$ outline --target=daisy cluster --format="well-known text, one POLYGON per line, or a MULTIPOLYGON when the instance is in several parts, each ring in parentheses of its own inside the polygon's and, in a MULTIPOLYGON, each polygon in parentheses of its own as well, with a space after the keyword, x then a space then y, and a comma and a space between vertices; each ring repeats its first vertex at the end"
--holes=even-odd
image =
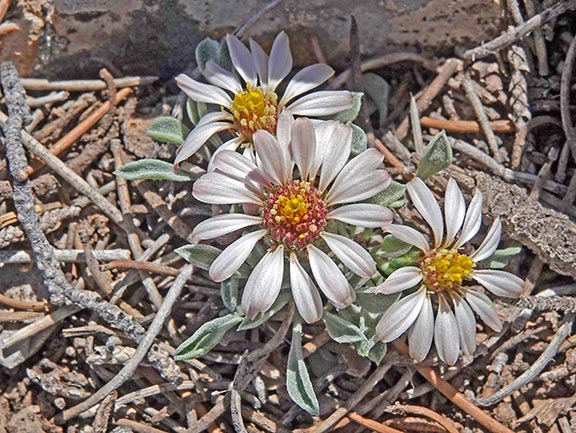
POLYGON ((324 319, 330 335, 338 341, 332 317, 344 311, 336 323, 360 335, 357 340, 367 354, 376 343, 388 343, 407 333, 411 357, 424 361, 433 345, 441 361, 454 365, 460 353, 471 355, 476 349, 476 316, 496 332, 503 326, 488 292, 498 296, 517 297, 522 293, 523 281, 509 272, 483 267, 497 250, 501 234, 501 222, 495 219, 477 249, 470 245, 482 226, 482 194, 477 190, 467 207, 458 183, 449 179, 442 209, 424 181, 417 177, 404 186, 413 205, 431 228, 432 240, 410 226, 393 224, 394 215, 381 198, 392 182, 383 165, 383 156, 378 150, 355 145, 358 128, 352 125, 358 99, 352 92, 317 90, 335 73, 328 65, 316 64, 304 68, 292 75, 292 58, 286 33, 278 34, 268 54, 252 39, 247 46, 230 34, 223 45, 229 58, 228 68, 216 58, 205 61, 201 68, 205 83, 180 74, 175 80, 196 107, 205 107, 177 152, 175 168, 194 155, 207 155, 206 172, 193 183, 192 194, 196 200, 215 206, 219 213, 199 223, 193 230, 194 247, 226 235, 233 240, 205 267, 214 282, 235 281, 242 291, 237 311, 246 321, 255 320, 269 312, 284 292, 294 302, 298 317, 309 324, 324 319), (386 274, 378 255, 385 233, 406 246, 408 264, 386 274), (382 303, 382 311, 373 310, 382 303))

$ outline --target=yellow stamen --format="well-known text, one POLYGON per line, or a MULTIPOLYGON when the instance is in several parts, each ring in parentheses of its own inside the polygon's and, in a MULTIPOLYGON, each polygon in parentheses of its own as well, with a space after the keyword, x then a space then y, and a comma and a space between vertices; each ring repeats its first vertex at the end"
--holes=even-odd
POLYGON ((470 278, 475 267, 475 262, 468 256, 460 253, 454 249, 439 249, 433 251, 423 261, 422 267, 424 282, 429 289, 435 291, 442 291, 448 289, 454 289, 461 285, 464 279, 470 278))

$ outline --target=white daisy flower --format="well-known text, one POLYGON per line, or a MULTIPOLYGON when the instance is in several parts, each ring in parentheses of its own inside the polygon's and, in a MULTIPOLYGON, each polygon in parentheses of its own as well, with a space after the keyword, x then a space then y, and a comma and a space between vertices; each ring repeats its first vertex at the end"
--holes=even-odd
POLYGON ((218 215, 198 224, 192 233, 196 241, 210 239, 249 227, 256 227, 255 231, 245 234, 226 248, 211 265, 209 273, 213 280, 219 282, 231 277, 249 256, 257 243, 262 241, 268 250, 252 271, 246 283, 241 301, 242 309, 249 318, 270 308, 281 290, 285 264, 289 267, 289 281, 295 303, 302 317, 310 323, 321 319, 323 309, 318 287, 337 308, 345 308, 355 299, 355 293, 342 272, 331 256, 324 252, 326 246, 341 263, 357 275, 368 278, 376 272, 375 262, 366 250, 349 238, 327 231, 327 225, 332 220, 363 227, 379 228, 392 222, 392 211, 380 205, 356 202, 367 199, 386 189, 390 182, 390 175, 380 167, 384 158, 376 149, 368 149, 348 162, 351 149, 352 128, 335 121, 320 122, 315 127, 308 118, 294 119, 287 110, 279 115, 279 125, 276 138, 266 131, 254 132, 254 144, 257 156, 256 163, 239 153, 228 150, 220 151, 213 159, 214 170, 200 177, 193 185, 193 194, 196 199, 211 204, 229 204, 242 203, 244 210, 251 213, 218 215))
POLYGON ((385 311, 376 328, 376 334, 384 342, 393 341, 408 330, 410 355, 418 361, 425 360, 433 340, 440 359, 452 366, 457 360, 460 350, 468 356, 476 350, 476 323, 474 312, 490 327, 496 331, 501 330, 502 325, 491 299, 472 285, 464 285, 466 281, 474 280, 495 295, 505 297, 519 297, 523 288, 523 280, 508 272, 490 269, 476 269, 476 264, 490 257, 496 250, 501 238, 501 221, 496 219, 478 249, 471 253, 463 246, 478 233, 482 220, 482 194, 477 189, 467 209, 462 192, 454 180, 450 179, 446 192, 444 206, 444 216, 432 193, 421 179, 415 178, 407 184, 408 193, 415 207, 432 229, 434 242, 431 246, 423 234, 410 227, 392 224, 385 228, 393 236, 420 249, 422 258, 418 265, 403 267, 393 272, 384 283, 375 288, 375 292, 387 294, 397 293, 420 285, 416 291, 402 298, 385 311), (437 301, 437 313, 434 317, 433 298, 437 301))
POLYGON ((175 161, 176 165, 194 154, 212 135, 228 129, 235 137, 222 145, 221 150, 234 150, 241 146, 250 147, 255 131, 264 130, 275 136, 278 125, 278 114, 287 109, 294 115, 313 117, 331 115, 351 108, 353 99, 349 91, 318 91, 299 97, 319 86, 334 74, 334 69, 324 64, 316 64, 306 67, 295 74, 280 96, 277 92, 277 88, 290 72, 292 68, 292 57, 289 46, 288 36, 283 31, 275 38, 269 57, 256 42, 250 40, 250 50, 233 35, 227 35, 226 39, 233 66, 240 77, 224 69, 213 61, 208 61, 202 74, 210 84, 200 83, 183 74, 176 77, 177 84, 190 98, 196 101, 220 106, 221 110, 204 115, 179 148, 175 161))

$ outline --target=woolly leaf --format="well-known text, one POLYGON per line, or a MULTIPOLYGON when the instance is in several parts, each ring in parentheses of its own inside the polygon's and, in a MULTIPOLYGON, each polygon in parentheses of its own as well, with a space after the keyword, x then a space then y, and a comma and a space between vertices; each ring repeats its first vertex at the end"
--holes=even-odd
POLYGON ((168 162, 154 159, 140 159, 126 164, 114 172, 114 174, 129 180, 166 180, 176 182, 189 182, 197 179, 200 175, 183 170, 174 171, 174 165, 168 162))
POLYGON ((444 130, 434 136, 425 148, 418 167, 417 176, 424 180, 446 168, 450 165, 452 158, 452 150, 447 136, 444 130))
POLYGON ((359 92, 352 92, 353 103, 351 108, 338 113, 333 116, 332 119, 339 121, 343 123, 349 123, 354 121, 357 117, 360 111, 361 106, 362 102, 362 98, 363 94, 359 92))
POLYGON ((353 343, 366 340, 366 337, 359 327, 348 321, 343 319, 336 315, 326 312, 324 312, 323 320, 326 326, 326 330, 332 339, 339 343, 353 343))
POLYGON ((201 71, 204 71, 207 62, 211 60, 218 63, 220 58, 220 43, 210 38, 206 38, 198 44, 195 51, 196 59, 197 64, 201 71))
POLYGON ((363 129, 358 126, 354 124, 349 125, 353 128, 352 142, 351 149, 351 157, 355 157, 367 149, 367 136, 363 129))
POLYGON ((147 134, 156 141, 170 143, 179 146, 183 143, 185 138, 189 131, 179 120, 172 117, 159 117, 154 120, 148 129, 147 134))

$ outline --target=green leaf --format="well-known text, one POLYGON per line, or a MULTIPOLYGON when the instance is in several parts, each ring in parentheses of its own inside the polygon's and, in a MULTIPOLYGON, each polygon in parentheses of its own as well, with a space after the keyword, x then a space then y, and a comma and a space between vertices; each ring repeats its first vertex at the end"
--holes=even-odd
POLYGON ((367 136, 365 132, 358 126, 354 124, 349 125, 353 128, 352 142, 351 149, 351 157, 355 157, 367 149, 367 136))
POLYGON ((209 270, 212 263, 218 256, 221 252, 221 250, 213 246, 201 244, 189 244, 178 248, 174 251, 192 265, 204 270, 209 270))
POLYGON ((384 206, 389 207, 400 199, 404 197, 406 189, 405 185, 395 181, 391 181, 391 182, 387 189, 381 192, 368 200, 368 202, 378 204, 384 206))
POLYGON ((140 159, 126 164, 114 172, 114 174, 129 180, 166 180, 176 182, 189 182, 197 179, 200 175, 182 170, 175 171, 174 165, 168 162, 154 159, 140 159))
POLYGON ((196 59, 197 64, 201 71, 204 71, 207 62, 211 60, 218 63, 220 56, 220 43, 210 38, 206 38, 198 44, 195 51, 196 59))
POLYGON ((374 345, 375 344, 373 340, 371 339, 364 339, 366 340, 354 343, 354 346, 358 354, 363 357, 368 357, 370 351, 374 345))
POLYGON ((228 314, 228 315, 214 319, 204 324, 189 338, 176 349, 175 358, 177 361, 190 359, 205 355, 207 353, 218 344, 228 330, 229 330, 242 320, 242 317, 234 314, 228 314))
POLYGON ((350 322, 343 319, 336 315, 324 311, 323 319, 328 333, 333 340, 339 343, 352 343, 366 340, 366 337, 359 327, 350 322))
POLYGON ((508 247, 510 248, 496 250, 493 255, 482 264, 488 268, 495 269, 500 269, 505 267, 513 256, 519 254, 522 248, 520 247, 508 247))
POLYGON ((418 167, 417 176, 424 180, 433 175, 448 167, 452 160, 452 150, 447 136, 444 130, 434 136, 425 148, 418 167))
POLYGON ((385 311, 395 302, 400 298, 401 293, 392 294, 388 295, 365 292, 357 292, 356 303, 368 312, 374 314, 381 314, 385 311))
POLYGON ((239 326, 237 330, 240 331, 256 328, 265 322, 282 309, 288 302, 291 298, 291 294, 288 290, 280 293, 278 297, 274 303, 266 312, 260 313, 253 319, 248 319, 246 316, 239 326))
POLYGON ((345 123, 353 122, 357 117, 359 113, 361 107, 363 94, 360 92, 352 92, 353 101, 351 108, 338 113, 333 116, 332 119, 345 123))
POLYGON ((221 297, 223 302, 225 306, 229 311, 234 312, 238 305, 238 292, 239 280, 236 278, 229 278, 221 283, 221 297))
POLYGON ((179 146, 182 144, 189 131, 179 120, 172 117, 159 117, 154 120, 148 129, 147 134, 156 141, 170 143, 179 146))
POLYGON ((369 353, 368 354, 368 358, 374 362, 378 365, 379 365, 387 352, 387 344, 382 342, 383 341, 377 341, 371 349, 369 353))
POLYGON ((319 405, 303 358, 302 349, 302 327, 299 322, 293 326, 292 340, 289 351, 286 378, 286 384, 288 393, 293 401, 300 407, 306 411, 314 415, 319 415, 319 405))
POLYGON ((389 100, 390 86, 386 80, 377 74, 371 73, 362 74, 362 79, 365 93, 370 97, 377 107, 379 114, 379 123, 380 129, 384 125, 385 121, 388 116, 388 104, 389 100))
POLYGON ((217 62, 222 68, 228 71, 232 71, 233 69, 233 64, 230 55, 228 46, 225 38, 223 38, 220 45, 220 53, 219 58, 217 62))
POLYGON ((399 257, 407 253, 413 246, 391 235, 386 235, 378 248, 379 255, 389 258, 399 257))
POLYGON ((187 98, 186 108, 188 116, 191 122, 196 125, 202 117, 207 111, 207 105, 202 102, 197 102, 190 98, 187 98))

